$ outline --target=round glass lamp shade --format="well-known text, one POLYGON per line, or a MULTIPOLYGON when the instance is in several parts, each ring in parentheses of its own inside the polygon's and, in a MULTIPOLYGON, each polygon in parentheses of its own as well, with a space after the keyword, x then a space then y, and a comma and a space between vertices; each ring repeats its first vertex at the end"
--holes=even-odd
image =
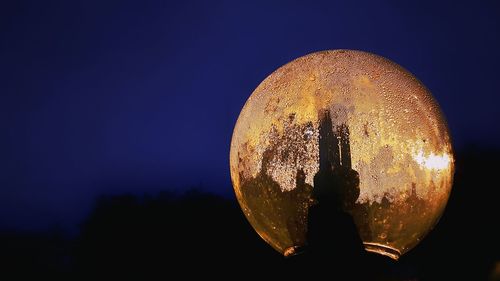
POLYGON ((233 187, 242 210, 257 233, 275 249, 286 256, 295 254, 301 247, 306 246, 308 208, 316 203, 311 194, 315 187, 315 178, 327 171, 353 175, 356 179, 347 193, 353 203, 344 205, 346 210, 352 217, 367 251, 371 251, 397 259, 416 245, 436 224, 444 209, 452 187, 454 160, 448 128, 438 104, 423 84, 409 72, 390 60, 366 52, 347 50, 335 50, 318 52, 301 57, 279 68, 265 79, 249 97, 240 114, 233 132, 230 155, 230 168, 233 187))

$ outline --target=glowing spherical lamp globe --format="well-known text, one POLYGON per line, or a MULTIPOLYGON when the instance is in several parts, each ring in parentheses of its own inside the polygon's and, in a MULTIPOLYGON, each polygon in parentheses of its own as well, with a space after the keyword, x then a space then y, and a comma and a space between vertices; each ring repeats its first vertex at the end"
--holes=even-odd
POLYGON ((299 58, 279 68, 265 79, 254 91, 242 109, 233 132, 230 155, 230 168, 233 187, 243 212, 258 234, 275 249, 285 255, 292 255, 301 247, 306 245, 307 221, 308 208, 315 203, 311 195, 315 187, 315 178, 326 170, 347 171, 359 178, 348 193, 354 203, 346 207, 357 227, 365 249, 397 259, 416 245, 436 224, 444 209, 452 187, 454 160, 448 128, 439 106, 425 86, 404 68, 382 57, 361 51, 336 50, 313 53, 299 58))

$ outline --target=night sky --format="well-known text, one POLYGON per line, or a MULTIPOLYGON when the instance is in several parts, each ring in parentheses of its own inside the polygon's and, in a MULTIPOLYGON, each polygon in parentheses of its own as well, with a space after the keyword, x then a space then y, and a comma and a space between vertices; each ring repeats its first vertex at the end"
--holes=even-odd
POLYGON ((281 2, 265 1, 84 1, 15 1, 0 4, 0 151, 0 229, 43 230, 55 224, 71 229, 91 210, 96 198, 102 194, 153 193, 163 190, 183 191, 194 187, 232 197, 229 169, 229 147, 233 128, 242 106, 258 84, 275 69, 296 58, 315 51, 330 49, 356 49, 372 52, 388 58, 408 69, 430 89, 446 114, 457 151, 470 144, 483 147, 497 147, 500 140, 498 108, 500 101, 499 73, 500 57, 500 8, 497 1, 440 2, 436 1, 285 1, 281 2))

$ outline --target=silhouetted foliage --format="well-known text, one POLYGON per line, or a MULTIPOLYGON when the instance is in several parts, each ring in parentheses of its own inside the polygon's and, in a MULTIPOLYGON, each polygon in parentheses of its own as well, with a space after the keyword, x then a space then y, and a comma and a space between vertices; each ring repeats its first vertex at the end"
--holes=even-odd
MULTIPOLYGON (((283 257, 266 244, 255 232, 245 218, 236 201, 196 191, 180 195, 165 193, 155 196, 138 196, 130 195, 104 196, 97 201, 94 209, 85 221, 77 238, 67 237, 57 231, 46 234, 24 234, 17 232, 3 232, 0 236, 0 280, 18 280, 27 275, 58 277, 67 280, 87 280, 102 279, 106 276, 123 277, 139 276, 138 281, 154 275, 156 279, 174 279, 178 272, 186 277, 221 278, 264 278, 275 276, 284 279, 297 279, 306 274, 311 276, 311 267, 305 267, 300 255, 293 259, 283 257), (6 277, 14 274, 19 278, 6 277)), ((497 226, 500 213, 497 204, 500 192, 495 174, 499 167, 500 152, 496 150, 487 150, 476 147, 470 147, 458 155, 455 182, 448 205, 439 223, 419 245, 395 262, 368 254, 365 264, 339 264, 327 261, 329 279, 336 279, 340 265, 344 271, 363 272, 370 276, 377 274, 386 280, 487 280, 495 261, 500 260, 500 232, 497 226)))
POLYGON ((204 275, 218 276, 228 274, 232 269, 250 273, 256 268, 265 268, 280 261, 281 257, 260 240, 246 220, 236 202, 196 191, 192 191, 181 197, 166 193, 156 198, 139 198, 127 195, 101 198, 94 212, 84 225, 76 254, 77 273, 94 275, 105 273, 110 274, 123 273, 152 274, 160 276, 169 276, 174 273, 184 276, 204 275))
POLYGON ((363 244, 353 219, 350 213, 359 195, 359 174, 351 168, 349 129, 345 124, 338 124, 334 127, 331 121, 330 112, 326 110, 320 114, 319 139, 319 169, 314 178, 314 187, 312 194, 316 203, 309 208, 308 217, 307 238, 308 244, 302 260, 307 266, 310 272, 318 277, 330 275, 333 267, 335 267, 334 276, 348 277, 353 280, 360 280, 364 271, 354 270, 357 266, 366 268, 365 253, 363 244))

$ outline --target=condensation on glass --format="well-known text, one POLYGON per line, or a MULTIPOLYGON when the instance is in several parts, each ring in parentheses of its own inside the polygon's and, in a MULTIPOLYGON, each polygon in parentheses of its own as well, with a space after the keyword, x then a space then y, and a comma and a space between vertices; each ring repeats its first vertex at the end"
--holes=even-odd
POLYGON ((361 51, 336 50, 313 53, 297 59, 283 66, 267 77, 254 91, 241 111, 233 133, 230 155, 230 167, 233 186, 240 205, 248 220, 260 236, 275 249, 285 255, 291 255, 306 244, 307 210, 314 202, 310 195, 314 187, 314 176, 319 172, 322 147, 330 147, 328 153, 335 156, 339 165, 347 166, 359 175, 359 190, 356 194, 355 203, 349 210, 357 226, 366 250, 389 256, 396 259, 416 245, 434 226, 443 212, 451 190, 454 168, 454 160, 448 128, 439 106, 425 86, 410 73, 398 65, 382 57, 361 51), (333 137, 329 139, 320 135, 322 121, 329 125, 333 137))

